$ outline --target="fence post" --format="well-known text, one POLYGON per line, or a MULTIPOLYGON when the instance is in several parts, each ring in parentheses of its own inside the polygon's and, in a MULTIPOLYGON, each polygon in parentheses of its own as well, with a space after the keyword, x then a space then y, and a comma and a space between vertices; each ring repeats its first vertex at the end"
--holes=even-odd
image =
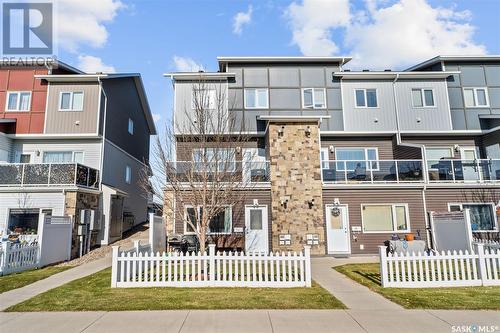
POLYGON ((209 244, 209 278, 210 286, 215 286, 215 276, 216 272, 215 261, 215 244, 209 244))
POLYGON ((480 243, 475 243, 475 250, 478 256, 478 266, 479 270, 478 271, 480 279, 483 286, 485 285, 485 281, 488 280, 487 270, 486 265, 486 261, 485 263, 486 258, 484 257, 485 253, 484 244, 480 243))
POLYGON ((385 246, 379 246, 380 269, 381 283, 382 287, 387 287, 388 283, 387 268, 387 247, 385 246))
POLYGON ((304 247, 305 263, 305 277, 306 287, 311 287, 311 260, 310 256, 311 252, 311 248, 309 245, 305 245, 304 247))
POLYGON ((111 288, 115 288, 117 287, 118 277, 118 264, 119 246, 112 246, 112 263, 111 282, 111 288))
POLYGON ((134 247, 136 255, 137 254, 138 254, 140 250, 140 240, 133 240, 134 247))
POLYGON ((0 256, 0 275, 2 275, 6 273, 6 270, 8 262, 8 254, 7 250, 9 246, 9 242, 3 242, 0 244, 2 248, 1 249, 2 252, 0 256))

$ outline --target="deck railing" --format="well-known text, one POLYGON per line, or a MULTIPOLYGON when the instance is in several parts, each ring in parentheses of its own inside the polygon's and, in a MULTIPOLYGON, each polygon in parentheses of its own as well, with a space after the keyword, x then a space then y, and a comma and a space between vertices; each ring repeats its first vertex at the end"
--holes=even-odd
POLYGON ((429 182, 449 182, 453 183, 476 182, 491 182, 500 181, 500 159, 480 159, 470 160, 448 159, 442 159, 438 160, 427 160, 427 166, 429 182))
POLYGON ((250 162, 234 161, 223 161, 207 163, 202 162, 180 161, 175 162, 170 162, 167 166, 167 176, 176 177, 178 181, 200 181, 205 178, 214 179, 221 181, 227 180, 230 181, 240 181, 246 183, 261 183, 270 181, 269 161, 254 161, 250 162))
POLYGON ((81 164, 75 163, 44 163, 36 164, 14 163, 8 163, 6 164, 0 164, 0 187, 33 187, 56 186, 75 186, 93 188, 98 188, 99 178, 99 171, 81 164))

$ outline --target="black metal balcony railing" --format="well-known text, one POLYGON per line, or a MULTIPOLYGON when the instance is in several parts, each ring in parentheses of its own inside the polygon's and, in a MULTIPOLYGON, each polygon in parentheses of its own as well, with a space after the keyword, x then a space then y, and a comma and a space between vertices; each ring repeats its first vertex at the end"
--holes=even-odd
POLYGON ((95 169, 76 163, 51 163, 33 164, 10 163, 6 164, 0 164, 0 187, 27 187, 60 186, 76 186, 92 188, 98 188, 99 178, 99 171, 95 169))
POLYGON ((424 182, 423 164, 421 160, 341 160, 335 161, 322 161, 322 174, 324 182, 345 183, 381 183, 424 182))
POLYGON ((168 163, 167 176, 174 177, 176 181, 185 182, 199 182, 205 179, 212 180, 216 179, 222 182, 226 181, 248 183, 261 183, 270 181, 269 161, 255 161, 251 162, 231 161, 222 161, 210 163, 204 163, 185 161, 178 161, 168 163))

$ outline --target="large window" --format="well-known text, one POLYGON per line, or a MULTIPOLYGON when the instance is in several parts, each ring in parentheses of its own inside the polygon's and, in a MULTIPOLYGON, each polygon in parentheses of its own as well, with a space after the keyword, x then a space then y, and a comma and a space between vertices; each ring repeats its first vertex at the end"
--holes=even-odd
POLYGON ((321 88, 306 88, 302 90, 303 94, 303 108, 320 109, 326 108, 326 96, 325 89, 321 88))
POLYGON ((356 89, 355 92, 355 104, 357 108, 374 108, 378 107, 377 97, 377 93, 376 89, 356 89))
POLYGON ((193 110, 212 110, 216 109, 217 103, 217 94, 215 89, 211 89, 195 88, 194 87, 192 95, 192 104, 191 106, 193 110))
MULTIPOLYGON (((217 215, 209 220, 207 234, 228 234, 232 232, 232 210, 231 206, 225 206, 217 215)), ((199 228, 198 223, 201 219, 203 215, 203 207, 200 206, 196 208, 192 206, 185 206, 185 214, 184 233, 194 233, 193 225, 199 228), (190 221, 191 223, 186 222, 190 221)))
POLYGON ((379 168, 377 160, 378 160, 378 148, 335 148, 335 159, 339 161, 347 161, 345 162, 337 163, 337 170, 342 171, 346 170, 349 171, 353 171, 360 167, 369 170, 378 170, 379 168))
POLYGON ((488 93, 487 88, 464 88, 463 90, 464 94, 464 99, 466 108, 467 107, 488 107, 489 105, 488 93))
POLYGON ((39 215, 40 210, 38 208, 34 209, 10 209, 9 213, 8 226, 8 233, 25 234, 37 234, 38 231, 39 215))
POLYGON ((236 166, 235 163, 236 153, 234 148, 202 148, 200 149, 193 149, 193 160, 195 168, 200 171, 204 169, 205 167, 212 171, 224 172, 229 171, 234 171, 236 166))
POLYGON ((250 109, 263 109, 268 108, 268 89, 262 88, 256 89, 245 89, 244 94, 244 102, 245 108, 250 109))
POLYGON ((471 227, 473 231, 498 231, 495 215, 495 205, 492 203, 488 204, 472 203, 454 203, 449 205, 449 211, 458 211, 466 209, 470 209, 471 227))
POLYGON ((365 204, 361 206, 363 231, 368 233, 401 232, 406 232, 410 231, 409 222, 408 208, 407 204, 365 204))
POLYGON ((6 111, 29 111, 30 109, 31 96, 31 92, 23 91, 25 92, 8 92, 7 95, 6 111))
POLYGON ((43 154, 43 163, 69 163, 74 162, 79 163, 83 163, 83 152, 79 151, 45 151, 43 154))
POLYGON ((413 107, 421 108, 422 107, 433 107, 435 106, 433 90, 431 89, 412 89, 412 95, 413 107))
POLYGON ((434 160, 447 159, 453 158, 453 149, 450 147, 438 147, 432 148, 426 147, 425 150, 427 160, 434 161, 434 160))
POLYGON ((74 91, 76 92, 61 92, 60 95, 59 110, 62 111, 82 111, 83 109, 83 105, 84 93, 80 91, 80 92, 74 91))

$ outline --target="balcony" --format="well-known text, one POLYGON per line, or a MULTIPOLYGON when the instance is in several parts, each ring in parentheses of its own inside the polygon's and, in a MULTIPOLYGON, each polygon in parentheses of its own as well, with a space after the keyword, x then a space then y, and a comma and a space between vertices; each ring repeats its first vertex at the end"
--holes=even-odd
POLYGON ((481 183, 496 182, 500 181, 500 159, 485 159, 467 160, 445 159, 438 160, 428 160, 427 162, 428 178, 430 183, 440 182, 455 183, 481 183))
POLYGON ((74 186, 90 188, 98 188, 99 178, 99 171, 95 169, 76 163, 54 163, 32 164, 25 164, 10 163, 6 164, 0 164, 0 187, 33 187, 74 186))
POLYGON ((167 177, 171 178, 173 182, 188 182, 192 183, 201 182, 205 180, 223 182, 241 182, 242 184, 255 183, 263 183, 270 182, 269 161, 255 161, 249 162, 233 161, 222 161, 210 163, 205 163, 185 161, 179 161, 175 162, 171 162, 167 164, 167 177))
POLYGON ((325 183, 355 184, 360 183, 424 183, 423 161, 419 160, 372 160, 368 161, 364 160, 345 160, 341 161, 322 161, 322 176, 325 183))

